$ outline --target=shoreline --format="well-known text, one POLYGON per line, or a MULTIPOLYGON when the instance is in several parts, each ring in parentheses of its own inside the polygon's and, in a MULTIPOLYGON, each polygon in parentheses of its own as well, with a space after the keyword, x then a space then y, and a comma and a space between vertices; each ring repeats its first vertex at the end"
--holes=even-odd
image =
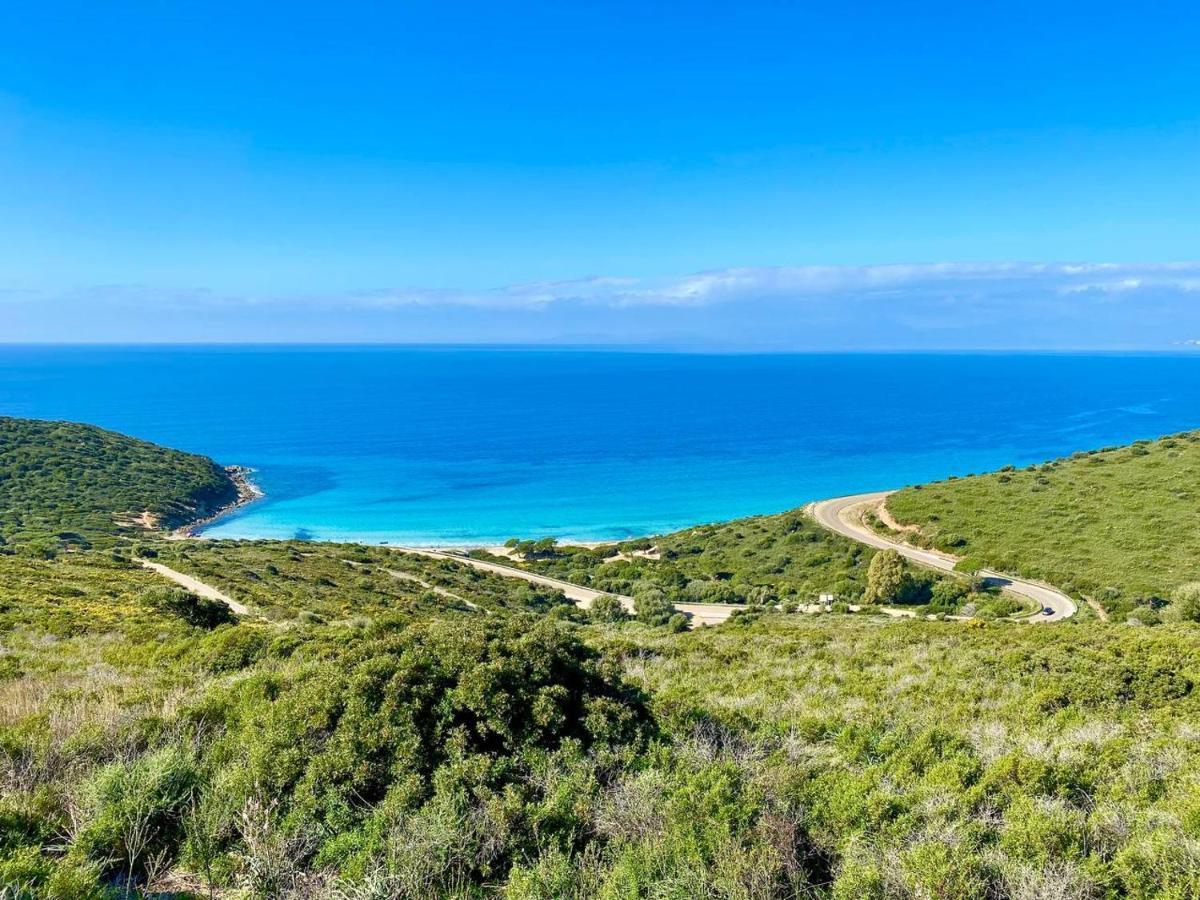
POLYGON ((265 497, 265 491, 250 478, 255 470, 249 467, 238 465, 232 465, 223 467, 237 488, 237 499, 219 508, 210 514, 169 531, 168 538, 174 540, 199 538, 198 530, 265 497))
MULTIPOLYGON (((496 542, 487 540, 455 543, 442 541, 430 542, 399 539, 367 540, 354 538, 316 537, 310 540, 320 543, 340 543, 391 548, 402 548, 460 554, 475 550, 484 550, 499 556, 507 556, 510 548, 496 542)), ((614 546, 631 541, 652 540, 662 535, 656 534, 647 534, 639 537, 627 537, 604 540, 555 537, 558 546, 591 549, 614 546)), ((243 538, 243 540, 257 540, 269 538, 243 538)))

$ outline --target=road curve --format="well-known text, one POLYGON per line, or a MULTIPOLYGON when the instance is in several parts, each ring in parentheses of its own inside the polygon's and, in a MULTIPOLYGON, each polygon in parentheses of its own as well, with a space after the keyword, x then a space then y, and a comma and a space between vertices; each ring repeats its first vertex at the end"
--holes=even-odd
MULTIPOLYGON (((951 572, 959 558, 941 552, 922 549, 888 539, 878 534, 862 523, 861 515, 869 507, 877 505, 894 491, 884 491, 836 498, 810 504, 808 510, 817 523, 830 530, 864 544, 880 549, 893 549, 908 559, 926 567, 951 572)), ((1052 587, 990 570, 984 569, 980 573, 988 582, 1000 586, 1003 590, 1030 599, 1045 609, 1052 610, 1050 614, 1036 614, 1029 618, 1029 622, 1051 622, 1064 620, 1076 614, 1077 605, 1064 593, 1052 587)))
MULTIPOLYGON (((459 554, 425 548, 402 547, 392 545, 392 549, 439 559, 449 560, 505 577, 519 578, 529 582, 557 589, 578 606, 587 609, 595 599, 606 593, 562 580, 521 569, 516 567, 473 558, 459 554)), ((675 609, 688 616, 692 625, 702 624, 711 625, 726 621, 735 611, 745 609, 744 605, 730 604, 701 604, 675 603, 675 609)), ((631 597, 613 594, 630 613, 634 613, 634 602, 631 597)))

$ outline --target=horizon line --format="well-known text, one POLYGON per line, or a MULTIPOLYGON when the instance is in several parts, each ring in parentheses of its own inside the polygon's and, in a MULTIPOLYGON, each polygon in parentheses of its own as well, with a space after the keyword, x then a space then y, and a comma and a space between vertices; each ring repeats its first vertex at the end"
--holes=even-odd
POLYGON ((703 355, 858 355, 881 354, 912 355, 963 354, 1105 354, 1171 355, 1188 356, 1200 353, 1200 346, 1184 342, 1169 346, 1061 346, 1031 347, 1009 346, 983 347, 869 347, 817 348, 741 345, 676 344, 651 342, 641 343, 503 342, 424 341, 416 342, 392 341, 19 341, 0 341, 0 349, 41 348, 98 348, 131 349, 176 348, 248 349, 252 348, 457 350, 602 352, 607 353, 661 353, 703 355))

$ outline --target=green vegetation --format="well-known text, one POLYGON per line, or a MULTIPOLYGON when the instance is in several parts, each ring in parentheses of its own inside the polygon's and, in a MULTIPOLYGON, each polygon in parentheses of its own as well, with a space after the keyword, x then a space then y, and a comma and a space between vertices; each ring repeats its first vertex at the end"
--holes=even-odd
POLYGON ((1163 617, 1169 621, 1182 622, 1200 622, 1200 582, 1191 582, 1180 586, 1174 591, 1171 597, 1171 605, 1163 617))
MULTIPOLYGON (((668 605, 679 603, 740 603, 758 607, 779 605, 790 611, 816 602, 820 594, 833 594, 839 604, 901 605, 923 614, 965 614, 997 619, 1026 611, 1021 603, 972 577, 959 578, 912 567, 893 551, 880 552, 823 529, 800 510, 699 527, 658 537, 595 547, 560 545, 553 541, 509 541, 507 546, 517 554, 516 566, 601 590, 633 597, 640 620, 654 624, 669 621, 668 605), (879 566, 888 570, 888 578, 872 581, 870 573, 879 566)), ((512 565, 515 560, 495 558, 482 550, 472 555, 512 565)))
POLYGON ((894 550, 884 550, 874 555, 869 567, 866 589, 863 596, 864 601, 868 603, 881 604, 894 603, 900 601, 908 590, 911 579, 904 559, 894 550))
POLYGON ((238 886, 249 896, 327 896, 336 884, 391 883, 396 897, 501 881, 520 862, 548 851, 566 853, 585 842, 575 808, 591 794, 598 796, 600 774, 622 770, 645 750, 654 728, 643 697, 567 625, 521 612, 499 614, 411 608, 349 622, 232 620, 197 623, 164 598, 160 578, 95 551, 53 561, 0 556, 0 605, 5 648, 0 697, 0 884, 22 896, 77 897, 121 896, 125 887, 161 884, 178 870, 201 896, 212 886, 238 886))
POLYGON ((593 549, 542 542, 509 542, 519 554, 525 547, 531 554, 520 562, 526 568, 608 592, 633 596, 644 588, 657 588, 671 602, 764 603, 814 603, 819 593, 832 593, 849 602, 857 602, 864 590, 871 549, 822 529, 799 510, 777 515, 761 516, 693 528, 657 538, 652 542, 658 553, 649 555, 652 541, 642 539, 593 549))
POLYGON ((601 623, 614 624, 624 621, 630 617, 621 603, 614 595, 602 595, 593 601, 588 611, 590 620, 601 623))
POLYGON ((227 472, 210 459, 165 448, 88 425, 0 417, 0 546, 7 544, 36 555, 51 555, 64 546, 85 547, 96 541, 107 543, 113 533, 141 531, 135 520, 157 527, 173 527, 195 520, 237 499, 237 488, 227 472))
MULTIPOLYGON (((759 815, 775 816, 796 858, 822 862, 832 881, 811 895, 844 898, 934 897, 967 898, 1200 897, 1200 711, 1200 632, 1193 627, 1134 628, 1127 626, 1033 627, 1014 624, 908 622, 880 625, 850 617, 791 617, 765 616, 747 630, 729 626, 670 637, 659 633, 605 635, 598 642, 623 656, 654 699, 662 730, 674 736, 679 753, 723 767, 741 797, 753 796, 759 815)), ((658 833, 669 841, 673 822, 658 833)))
MULTIPOLYGON (((328 593, 310 595, 321 615, 197 622, 155 575, 114 554, 93 551, 47 560, 0 556, 0 881, 41 897, 121 897, 125 885, 182 887, 203 898, 211 886, 232 896, 781 897, 1200 897, 1200 788, 1193 775, 1200 763, 1200 631, 1188 625, 1055 627, 910 621, 883 625, 854 616, 746 615, 723 627, 681 634, 629 620, 579 626, 555 613, 562 606, 508 602, 477 610, 440 595, 413 594, 407 602, 375 599, 356 617, 337 619, 328 593)), ((292 562, 293 544, 188 544, 213 561, 228 553, 230 572, 262 564, 255 608, 284 610, 340 560, 334 547, 292 562)), ((483 603, 514 581, 497 579, 462 598, 483 603)))
MULTIPOLYGON (((787 613, 790 602, 832 588, 846 598, 1000 615, 1006 601, 964 578, 933 578, 892 553, 863 551, 792 513, 690 530, 661 539, 659 560, 642 541, 593 552, 531 543, 529 565, 633 597, 633 616, 610 594, 582 614, 558 592, 476 570, 456 561, 340 543, 126 540, 111 520, 92 519, 99 547, 58 554, 0 553, 0 898, 183 898, 605 898, 867 898, 1141 898, 1200 900, 1200 598, 1196 580, 1176 587, 1159 628, 1097 622, 1037 627, 1008 622, 882 621, 877 616, 787 613), (724 626, 687 632, 672 605, 678 599, 747 599, 753 605, 724 626), (138 564, 141 556, 197 577, 250 609, 244 616, 178 588, 138 564)), ((973 576, 987 559, 967 527, 954 527, 973 576)))
POLYGON ((415 609, 495 612, 503 610, 546 611, 569 603, 559 591, 493 575, 450 561, 358 544, 264 541, 190 541, 164 543, 155 550, 155 560, 200 579, 273 621, 316 616, 328 620, 415 609))
POLYGON ((1123 620, 1131 616, 1147 624, 1158 620, 1158 610, 1180 584, 1200 580, 1200 432, 1192 432, 1124 447, 1084 453, 1019 470, 1010 467, 995 473, 951 480, 900 491, 888 498, 888 508, 899 522, 921 526, 908 540, 980 559, 992 568, 1040 580, 1097 600, 1111 617, 1123 620))

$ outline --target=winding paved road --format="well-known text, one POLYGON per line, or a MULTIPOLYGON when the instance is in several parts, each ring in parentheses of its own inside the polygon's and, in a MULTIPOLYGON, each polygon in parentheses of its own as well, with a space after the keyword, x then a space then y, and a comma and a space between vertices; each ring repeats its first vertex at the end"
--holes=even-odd
MULTIPOLYGON (((873 531, 861 521, 863 512, 883 501, 893 491, 885 491, 837 498, 813 503, 807 508, 818 524, 841 535, 879 549, 892 549, 920 565, 944 571, 953 571, 957 557, 931 550, 925 550, 887 539, 873 531)), ((990 583, 1000 586, 1003 590, 1030 599, 1045 609, 1051 610, 1051 614, 1035 614, 1027 620, 1033 622, 1049 622, 1065 620, 1077 612, 1077 604, 1064 593, 1050 586, 985 569, 980 574, 990 583)))

